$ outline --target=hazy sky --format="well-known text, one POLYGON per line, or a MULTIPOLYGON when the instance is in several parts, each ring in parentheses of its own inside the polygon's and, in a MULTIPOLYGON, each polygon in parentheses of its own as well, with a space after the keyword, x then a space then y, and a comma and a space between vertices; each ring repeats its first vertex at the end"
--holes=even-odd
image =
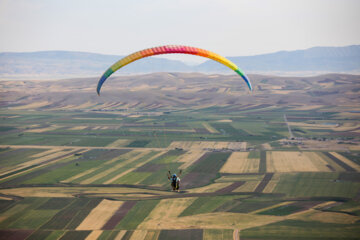
POLYGON ((341 46, 355 44, 360 44, 360 0, 355 0, 0 0, 0 52, 9 51, 70 50, 124 55, 141 49, 164 44, 178 44, 189 45, 204 48, 226 56, 232 56, 251 55, 276 51, 301 49, 317 46, 341 46))

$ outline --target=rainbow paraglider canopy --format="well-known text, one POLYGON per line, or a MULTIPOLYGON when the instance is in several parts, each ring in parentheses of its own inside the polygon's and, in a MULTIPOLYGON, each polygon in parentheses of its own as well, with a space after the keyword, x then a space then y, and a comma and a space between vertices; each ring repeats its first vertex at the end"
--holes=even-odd
POLYGON ((236 72, 237 74, 241 76, 248 86, 251 91, 252 87, 249 78, 240 70, 238 66, 229 60, 217 54, 210 51, 198 48, 188 46, 176 45, 167 45, 151 48, 145 49, 131 54, 125 57, 118 61, 105 71, 105 72, 100 79, 97 86, 97 92, 100 96, 100 91, 103 84, 110 75, 121 68, 130 63, 143 58, 155 55, 168 54, 188 54, 200 56, 208 58, 218 62, 228 67, 236 72))

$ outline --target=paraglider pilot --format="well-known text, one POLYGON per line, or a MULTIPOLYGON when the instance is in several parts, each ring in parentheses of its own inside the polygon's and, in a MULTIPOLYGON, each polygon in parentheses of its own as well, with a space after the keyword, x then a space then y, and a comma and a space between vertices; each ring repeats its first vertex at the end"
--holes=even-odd
POLYGON ((182 171, 181 169, 178 175, 178 176, 175 174, 171 175, 171 173, 172 172, 168 171, 168 179, 170 180, 171 184, 172 190, 175 191, 179 192, 180 182, 180 178, 179 178, 182 172, 182 171))

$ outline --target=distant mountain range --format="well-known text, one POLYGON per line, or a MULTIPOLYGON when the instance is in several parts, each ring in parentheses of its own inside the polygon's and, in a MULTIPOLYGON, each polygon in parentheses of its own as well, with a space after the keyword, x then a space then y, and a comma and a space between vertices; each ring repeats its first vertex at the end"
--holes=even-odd
MULTIPOLYGON (((22 53, 8 52, 0 53, 0 79, 23 78, 57 78, 89 76, 100 75, 112 64, 123 57, 118 55, 107 55, 83 52, 61 51, 43 51, 39 52, 26 52, 22 53)), ((360 45, 354 45, 343 47, 316 47, 304 50, 288 51, 283 51, 267 54, 251 56, 228 57, 247 73, 252 73, 257 72, 261 73, 268 72, 286 73, 297 72, 337 72, 360 73, 360 45)), ((220 64, 210 60, 195 66, 190 66, 180 61, 154 57, 152 58, 146 58, 135 62, 123 68, 118 74, 127 74, 157 72, 193 72, 216 73, 232 73, 228 69, 220 64)))

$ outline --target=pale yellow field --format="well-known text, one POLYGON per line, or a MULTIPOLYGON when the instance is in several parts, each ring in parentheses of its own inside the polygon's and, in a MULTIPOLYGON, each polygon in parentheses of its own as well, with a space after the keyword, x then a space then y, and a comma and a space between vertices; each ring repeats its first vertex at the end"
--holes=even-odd
POLYGON ((239 213, 235 213, 220 212, 216 213, 212 213, 200 214, 191 216, 179 217, 174 217, 172 216, 163 218, 159 217, 155 220, 150 220, 146 221, 139 225, 138 229, 192 229, 196 228, 200 229, 233 229, 235 228, 241 230, 248 228, 265 225, 271 223, 280 221, 284 219, 284 217, 274 216, 245 214, 239 213))
POLYGON ((206 151, 202 150, 198 150, 196 149, 194 150, 190 150, 184 154, 182 155, 178 158, 177 159, 178 162, 183 162, 183 164, 178 168, 181 169, 185 169, 192 165, 195 162, 202 156, 204 155, 206 151))
MULTIPOLYGON (((193 133, 197 132, 193 129, 169 129, 156 127, 155 129, 155 127, 151 129, 154 131, 157 130, 161 131, 174 132, 181 132, 193 133)), ((130 131, 135 132, 142 132, 143 130, 144 129, 136 128, 128 128, 130 131)), ((161 136, 162 138, 163 134, 161 134, 160 136, 159 134, 159 138, 161 136)))
POLYGON ((229 141, 228 146, 227 148, 237 150, 245 151, 247 146, 247 142, 230 142, 229 141))
POLYGON ((300 149, 309 150, 318 150, 323 151, 321 150, 335 151, 339 151, 356 150, 360 150, 360 145, 346 144, 338 144, 338 141, 334 140, 326 141, 306 140, 304 140, 301 142, 305 145, 300 145, 299 147, 300 149))
POLYGON ((39 102, 35 102, 27 105, 23 105, 15 107, 11 107, 11 109, 20 110, 24 110, 24 109, 28 110, 30 109, 34 109, 45 106, 51 104, 50 102, 46 101, 37 101, 39 102))
POLYGON ((35 154, 29 157, 33 158, 37 158, 42 157, 49 154, 53 154, 52 153, 60 151, 59 149, 52 149, 45 151, 35 154))
POLYGON ((290 94, 296 92, 293 90, 272 90, 271 93, 276 94, 285 94, 283 95, 287 94, 290 94))
POLYGON ((0 196, 0 200, 14 200, 12 198, 3 196, 0 196))
POLYGON ((247 181, 247 182, 234 190, 232 191, 235 192, 253 192, 261 181, 247 181))
POLYGON ((306 105, 302 106, 293 108, 293 110, 301 111, 310 110, 311 110, 323 107, 323 105, 306 105))
POLYGON ((131 236, 130 240, 144 240, 147 234, 147 230, 135 230, 131 236))
POLYGON ((263 179, 264 175, 224 175, 226 176, 222 176, 214 181, 217 183, 227 182, 244 181, 261 181, 263 179))
POLYGON ((357 170, 355 171, 360 171, 360 166, 347 158, 338 153, 334 152, 330 152, 333 156, 337 158, 346 164, 355 169, 357 170))
POLYGON ((229 89, 227 88, 220 88, 216 91, 219 93, 224 93, 229 89))
POLYGON ((278 204, 273 205, 265 208, 255 210, 255 211, 250 212, 250 214, 254 214, 265 211, 275 208, 289 204, 294 203, 290 201, 285 201, 283 202, 282 202, 278 204))
POLYGON ((113 215, 119 208, 123 203, 122 201, 113 201, 104 199, 100 202, 98 206, 94 208, 78 227, 77 226, 76 230, 101 230, 101 229, 104 225, 113 215))
POLYGON ((133 194, 137 194, 132 196, 137 196, 141 193, 145 193, 148 197, 153 195, 151 194, 166 195, 173 195, 173 192, 166 192, 162 191, 150 190, 138 188, 126 188, 118 187, 120 188, 104 187, 99 188, 95 187, 53 187, 55 188, 49 187, 30 187, 28 188, 20 188, 4 189, 0 189, 0 193, 7 195, 12 195, 22 197, 75 197, 78 193, 93 195, 98 195, 105 194, 110 195, 112 194, 120 196, 127 196, 133 194))
POLYGON ((250 159, 248 158, 249 152, 233 152, 227 160, 226 162, 223 166, 220 171, 222 173, 257 173, 259 169, 259 165, 260 159, 250 159))
POLYGON ((357 129, 360 127, 360 123, 350 122, 348 123, 344 123, 339 126, 336 127, 332 130, 337 131, 349 131, 357 129))
POLYGON ((209 124, 205 122, 202 123, 202 124, 206 130, 210 132, 211 133, 220 133, 218 131, 209 124))
POLYGON ((199 193, 210 192, 214 192, 221 189, 226 187, 234 183, 232 182, 225 182, 221 183, 214 183, 203 187, 190 189, 189 190, 190 193, 199 193))
POLYGON ((35 160, 28 161, 17 166, 26 167, 36 164, 40 164, 45 161, 55 158, 60 158, 65 155, 75 152, 75 150, 67 151, 63 151, 65 150, 61 151, 54 152, 51 154, 38 158, 34 159, 35 160))
POLYGON ((145 239, 143 240, 155 240, 159 238, 160 232, 161 231, 150 230, 146 232, 148 233, 147 234, 145 239))
POLYGON ((78 105, 73 108, 78 109, 87 109, 95 105, 93 104, 95 103, 93 103, 89 101, 88 102, 78 105))
POLYGON ((246 142, 223 142, 203 141, 173 141, 168 148, 181 148, 186 150, 193 149, 217 149, 219 150, 224 149, 245 150, 246 148, 246 142))
POLYGON ((276 186, 278 182, 279 181, 271 181, 273 180, 269 181, 268 183, 262 192, 265 193, 272 193, 276 186))
POLYGON ((347 214, 344 213, 330 212, 315 211, 315 212, 306 218, 309 220, 323 222, 329 223, 344 224, 352 224, 360 220, 360 217, 347 214))
POLYGON ((266 162, 267 166, 267 171, 270 172, 330 172, 331 170, 325 165, 329 164, 324 160, 319 157, 316 153, 306 152, 307 153, 297 152, 273 151, 267 151, 267 158, 266 162))
POLYGON ((305 129, 335 129, 336 125, 332 125, 318 124, 313 124, 301 122, 289 122, 287 123, 291 126, 296 126, 301 127, 305 129))
POLYGON ((228 123, 233 121, 230 119, 222 119, 224 120, 219 120, 215 122, 228 123))
POLYGON ((177 219, 177 218, 187 207, 191 205, 196 198, 181 198, 177 199, 165 199, 160 201, 158 205, 154 208, 141 224, 138 227, 138 229, 159 229, 159 225, 160 225, 167 222, 171 219, 177 219), (171 211, 168 210, 171 209, 171 211))
POLYGON ((52 125, 52 126, 44 128, 32 129, 27 130, 24 132, 36 133, 40 133, 48 131, 51 131, 59 128, 63 126, 56 125, 52 125))
POLYGON ((272 148, 270 144, 269 143, 266 143, 262 144, 263 149, 266 150, 272 150, 272 148))
POLYGON ((334 212, 325 212, 315 209, 317 208, 329 206, 335 203, 334 201, 331 201, 327 202, 321 203, 305 211, 295 213, 291 214, 286 217, 288 219, 295 219, 307 221, 318 221, 327 223, 348 224, 354 223, 360 220, 360 217, 342 213, 334 212))
POLYGON ((99 238, 99 236, 104 232, 101 230, 93 230, 86 238, 85 240, 95 240, 99 238))
POLYGON ((124 230, 120 230, 122 231, 118 231, 120 232, 116 235, 115 240, 121 240, 126 233, 128 231, 124 230))

